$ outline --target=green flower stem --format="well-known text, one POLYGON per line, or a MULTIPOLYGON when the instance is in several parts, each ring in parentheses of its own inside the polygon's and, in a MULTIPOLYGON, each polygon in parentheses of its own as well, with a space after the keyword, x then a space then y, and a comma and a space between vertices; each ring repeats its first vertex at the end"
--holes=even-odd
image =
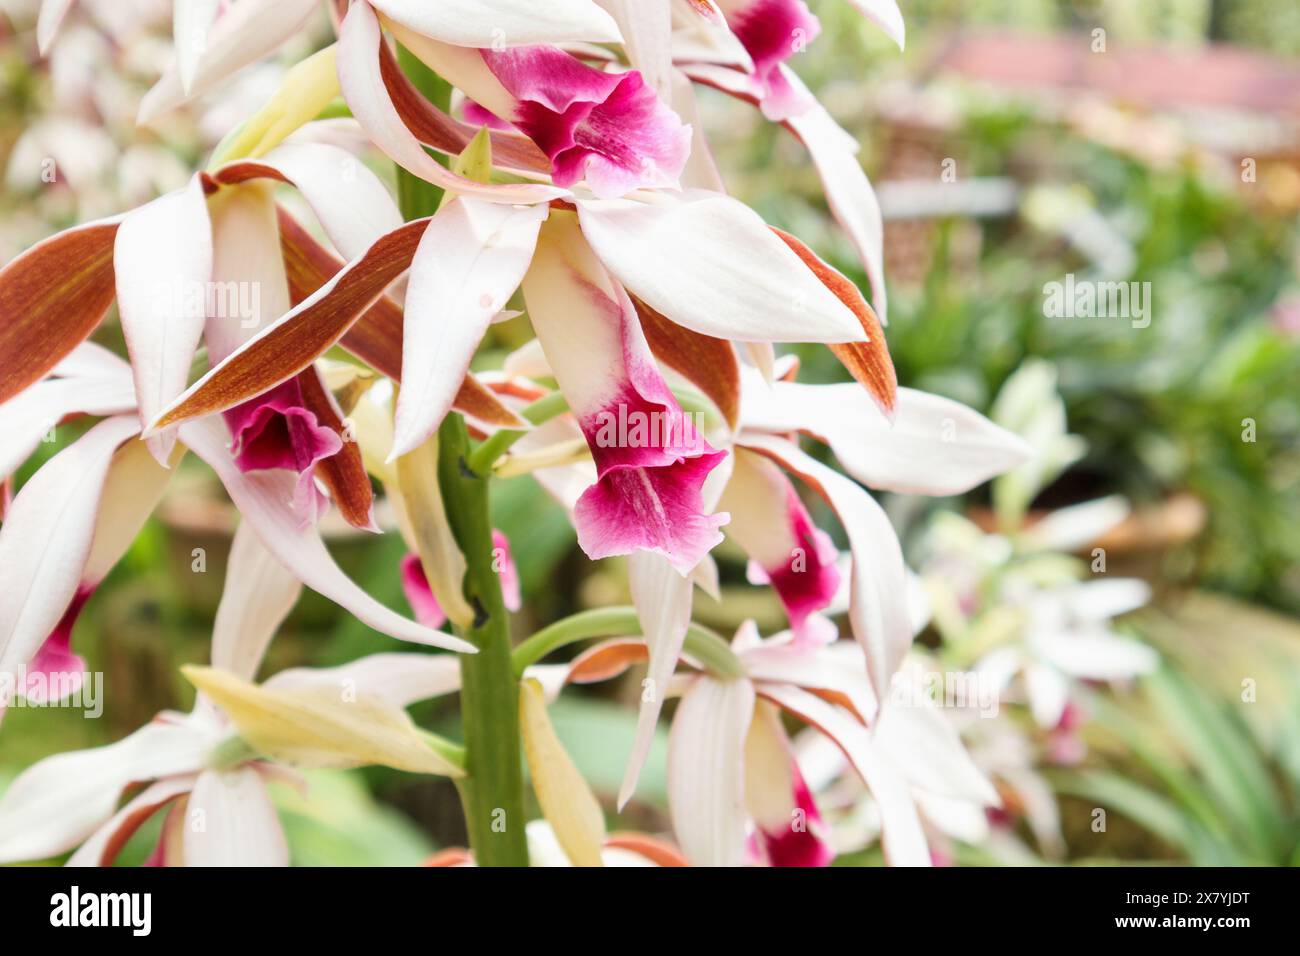
MULTIPOLYGON (((467 563, 462 592, 475 613, 474 622, 459 635, 474 645, 479 653, 461 655, 461 708, 465 742, 462 762, 468 774, 456 781, 465 814, 471 848, 478 866, 527 866, 522 755, 518 711, 519 687, 512 668, 509 621, 495 564, 488 501, 488 476, 478 476, 468 468, 469 440, 463 418, 453 411, 445 417, 436 438, 439 443, 438 480, 452 534, 467 563)), ((444 194, 440 188, 398 168, 397 173, 399 204, 405 220, 434 215, 444 194)), ((400 46, 397 57, 405 73, 426 98, 449 111, 451 86, 400 46)))
MULTIPOLYGON (((494 433, 482 442, 469 456, 469 469, 477 475, 488 475, 496 461, 518 440, 528 433, 524 431, 501 429, 494 433)), ((523 408, 520 413, 525 419, 535 425, 539 425, 556 417, 568 410, 567 402, 561 391, 557 390, 523 408)))
POLYGON ((509 620, 495 563, 488 503, 488 478, 470 473, 466 461, 470 442, 462 416, 452 413, 445 418, 439 430, 438 478, 452 533, 467 563, 463 593, 476 615, 473 624, 461 635, 479 649, 477 654, 461 655, 461 706, 465 740, 467 777, 459 783, 472 847, 478 865, 527 866, 528 857, 524 834, 524 797, 518 705, 519 687, 512 668, 509 620))
MULTIPOLYGON (((540 630, 516 647, 512 656, 515 676, 522 676, 525 669, 561 647, 589 638, 638 635, 642 632, 635 608, 628 606, 584 610, 540 630)), ((689 625, 683 648, 684 653, 696 660, 713 675, 723 678, 742 677, 745 672, 742 663, 722 637, 710 629, 693 622, 689 625)))

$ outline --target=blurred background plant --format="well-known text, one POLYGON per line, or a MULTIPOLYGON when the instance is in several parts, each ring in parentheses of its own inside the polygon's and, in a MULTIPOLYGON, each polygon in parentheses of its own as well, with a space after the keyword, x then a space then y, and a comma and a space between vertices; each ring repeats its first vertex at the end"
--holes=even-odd
MULTIPOLYGON (((1285 0, 902 0, 909 41, 902 56, 844 3, 812 0, 824 34, 794 67, 855 137, 884 209, 890 345, 901 383, 960 399, 1026 434, 1048 435, 1037 473, 1012 475, 962 501, 893 497, 886 502, 915 567, 926 572, 934 617, 917 650, 938 667, 971 665, 972 621, 989 628, 1023 606, 1025 576, 1037 588, 1089 580, 1100 547, 1107 577, 1144 580, 1152 600, 1116 625, 1127 641, 1141 640, 1160 660, 1109 690, 1083 674, 1070 680, 1069 747, 1062 749, 1063 716, 1040 727, 1013 696, 995 721, 956 721, 1004 799, 984 828, 949 833, 947 858, 957 863, 1037 860, 1300 864, 1300 349, 1300 60, 1300 8, 1285 0), (1150 284, 1150 324, 1047 315, 1045 286, 1067 277, 1150 284), (956 543, 978 559, 979 615, 945 604, 964 584, 941 554, 956 543), (1094 502, 1091 533, 1049 537, 1094 502)), ((152 130, 134 126, 135 105, 170 57, 167 0, 82 0, 49 61, 35 55, 35 0, 0 0, 0 261, 71 222, 114 213, 181 184, 226 132, 263 103, 289 65, 329 39, 323 7, 315 31, 152 130)), ((164 708, 189 705, 178 664, 204 660, 234 516, 215 489, 206 508, 163 508, 81 617, 73 640, 108 687, 104 720, 88 721, 72 710, 13 710, 0 737, 0 785, 41 755, 115 739, 164 708)), ((451 787, 384 770, 313 778, 312 799, 280 792, 297 863, 408 862, 465 839, 451 787)), ((802 146, 743 105, 702 90, 702 115, 732 190, 775 224, 798 234, 865 289, 855 252, 834 229, 802 146)), ((529 479, 508 479, 494 498, 494 523, 511 537, 526 602, 515 637, 571 611, 628 600, 618 562, 588 563, 576 549, 568 521, 529 479)), ((553 717, 567 747, 603 798, 615 793, 632 734, 639 674, 560 702, 553 717)), ((308 592, 271 651, 267 672, 301 663, 330 665, 389 644, 308 592)), ((721 629, 753 616, 768 633, 784 620, 772 596, 747 584, 740 554, 721 550, 724 601, 697 600, 698 618, 721 629)), ((396 536, 375 541, 338 528, 331 545, 351 575, 381 600, 402 609, 396 536)), ((655 830, 665 825, 664 741, 658 742, 624 825, 655 830)), ((845 374, 824 349, 804 352, 802 380, 833 381, 845 374)), ((877 862, 869 824, 844 837, 842 863, 877 862)), ((480 362, 491 368, 524 339, 524 329, 500 325, 480 362)), ((455 735, 455 707, 443 701, 417 713, 426 726, 455 735)), ((74 421, 63 424, 16 480, 79 433, 74 421)))

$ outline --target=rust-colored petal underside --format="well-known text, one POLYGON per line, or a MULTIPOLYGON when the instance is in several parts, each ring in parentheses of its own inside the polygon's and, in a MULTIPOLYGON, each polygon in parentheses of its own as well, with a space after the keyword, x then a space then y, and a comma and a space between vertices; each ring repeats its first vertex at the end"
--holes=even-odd
POLYGON ((656 358, 698 387, 718 408, 731 428, 736 428, 739 412, 740 371, 734 349, 728 341, 690 330, 671 321, 639 299, 632 297, 647 341, 656 358))
POLYGON ((689 863, 677 848, 664 841, 648 835, 634 832, 616 832, 608 836, 604 842, 604 847, 624 849, 640 855, 662 867, 688 867, 689 863))
POLYGON ((649 658, 645 643, 642 639, 625 638, 605 641, 583 652, 572 661, 566 682, 578 684, 595 683, 611 679, 621 674, 633 665, 646 662, 649 658))
POLYGON ((99 323, 115 297, 114 244, 119 221, 109 221, 75 227, 44 240, 11 261, 0 272, 0 402, 4 402, 45 376, 53 367, 87 337, 99 323))
POLYGON ((177 400, 154 424, 155 429, 227 409, 260 394, 298 373, 333 346, 380 297, 387 286, 409 267, 413 254, 428 224, 428 218, 409 223, 381 237, 360 256, 332 277, 320 290, 235 351, 177 400))
MULTIPOLYGON (((345 333, 338 344, 393 381, 400 381, 403 343, 403 317, 400 307, 384 294, 345 333)), ((313 294, 342 268, 344 263, 311 235, 291 214, 281 208, 278 213, 282 250, 290 288, 291 303, 296 307, 313 294)), ((472 375, 466 375, 452 404, 455 409, 487 424, 518 429, 526 428, 527 424, 472 375)))
POLYGON ((328 393, 316 368, 312 366, 304 370, 298 375, 304 406, 315 415, 318 423, 334 430, 342 440, 340 452, 316 462, 315 473, 329 489, 331 498, 344 518, 354 527, 371 530, 374 526, 372 513, 373 490, 363 462, 358 442, 349 438, 348 431, 336 405, 328 393))
POLYGON ((458 867, 473 863, 473 856, 466 848, 450 847, 436 852, 424 860, 420 865, 424 867, 458 867))
MULTIPOLYGON (((386 43, 380 45, 381 75, 396 110, 413 135, 423 143, 445 154, 459 155, 478 131, 478 127, 461 122, 441 111, 422 95, 402 72, 386 43)), ((496 130, 489 130, 493 164, 505 169, 549 175, 552 169, 549 159, 530 139, 519 134, 496 130)))
POLYGON ((897 377, 886 343, 882 327, 875 313, 855 285, 843 275, 823 261, 799 239, 775 227, 770 227, 800 258, 831 292, 835 294, 858 318, 870 341, 838 344, 830 344, 830 348, 857 382, 863 385, 886 413, 891 413, 895 404, 897 392, 897 377))

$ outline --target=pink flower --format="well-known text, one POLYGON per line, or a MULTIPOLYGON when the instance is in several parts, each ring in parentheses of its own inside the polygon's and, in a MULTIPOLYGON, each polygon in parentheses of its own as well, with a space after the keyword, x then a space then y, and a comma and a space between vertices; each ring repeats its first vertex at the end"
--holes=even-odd
POLYGON ((722 537, 718 529, 728 519, 725 514, 707 514, 700 488, 705 478, 726 456, 705 441, 694 418, 686 415, 657 369, 635 309, 626 292, 595 258, 584 241, 574 217, 554 214, 543 231, 523 289, 537 336, 590 448, 596 467, 596 481, 579 498, 573 511, 579 544, 592 560, 642 550, 660 553, 681 573, 689 572, 722 537))
POLYGON ((834 857, 834 851, 825 839, 825 826, 812 794, 792 759, 791 766, 794 808, 789 824, 772 830, 767 829, 760 825, 757 831, 763 854, 770 864, 777 867, 828 867, 834 857))
MULTIPOLYGON (((429 628, 438 628, 445 622, 446 616, 430 587, 418 555, 411 553, 403 557, 400 566, 401 581, 404 594, 418 622, 429 628)), ((513 559, 508 538, 503 532, 493 529, 493 548, 507 610, 516 611, 521 607, 521 592, 518 571, 513 559)))
POLYGON ((232 450, 238 467, 244 472, 281 468, 293 471, 299 475, 294 496, 294 509, 305 521, 316 521, 328 506, 328 500, 315 484, 315 467, 318 462, 339 453, 344 444, 336 431, 319 423, 316 415, 305 407, 301 387, 296 378, 286 381, 260 396, 237 406, 223 413, 234 441, 232 450))
POLYGON ((827 534, 815 527, 792 482, 780 468, 768 458, 737 449, 735 466, 721 505, 733 516, 727 532, 751 558, 749 577, 752 583, 772 585, 784 605, 797 641, 811 639, 810 616, 826 608, 835 596, 841 580, 835 565, 839 553, 827 534))
POLYGON ((491 72, 518 102, 510 119, 551 159, 555 184, 568 187, 584 178, 598 197, 615 197, 642 186, 675 185, 690 150, 690 131, 647 85, 639 72, 607 73, 591 67, 557 48, 542 45, 510 48, 500 52, 484 49, 481 54, 491 72))
POLYGON ((805 90, 796 89, 783 74, 782 65, 796 53, 800 52, 821 33, 820 22, 801 0, 725 0, 721 5, 732 31, 750 55, 754 65, 754 78, 760 89, 760 103, 765 116, 777 122, 807 109, 813 101, 805 90))

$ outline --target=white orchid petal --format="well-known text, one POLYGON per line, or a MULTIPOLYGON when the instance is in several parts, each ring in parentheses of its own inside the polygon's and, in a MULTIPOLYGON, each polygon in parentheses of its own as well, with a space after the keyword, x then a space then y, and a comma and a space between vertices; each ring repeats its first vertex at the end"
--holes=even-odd
POLYGON ((777 433, 803 431, 827 441, 847 472, 872 488, 912 494, 958 495, 1028 460, 1033 452, 1022 439, 959 402, 909 388, 899 388, 892 425, 858 384, 813 385, 778 381, 768 386, 752 374, 745 377, 742 399, 742 419, 747 427, 777 433))
POLYGON ((973 802, 985 806, 1000 806, 1000 800, 993 786, 972 760, 952 723, 934 706, 925 701, 906 704, 894 704, 883 708, 876 726, 877 743, 903 771, 912 785, 930 794, 973 802))
POLYGON ((600 5, 613 17, 622 36, 630 65, 641 73, 647 83, 665 100, 669 100, 672 68, 672 15, 670 3, 664 2, 647 3, 642 0, 599 0, 600 5))
POLYGON ((129 364, 107 349, 91 341, 87 340, 82 342, 66 356, 56 364, 50 374, 57 377, 104 378, 115 380, 129 379, 131 374, 129 364))
POLYGON ((116 415, 135 411, 136 405, 135 391, 128 367, 124 365, 125 377, 76 377, 47 379, 33 385, 0 406, 0 476, 11 476, 61 421, 64 417, 78 413, 97 416, 116 415))
MULTIPOLYGON (((831 117, 821 105, 813 101, 811 108, 786 120, 787 124, 805 145, 821 180, 828 207, 853 244, 865 269, 872 288, 872 306, 882 324, 887 324, 887 293, 884 275, 883 241, 884 234, 882 213, 875 192, 856 156, 856 143, 831 117)), ((795 89, 803 89, 803 84, 791 70, 783 67, 783 74, 795 89)))
POLYGON ((96 867, 111 866, 123 843, 150 817, 165 805, 191 791, 196 777, 192 773, 162 779, 148 786, 125 805, 106 823, 102 826, 71 855, 65 865, 71 867, 92 866, 96 867))
POLYGON ((173 0, 173 43, 176 52, 177 68, 183 92, 188 95, 192 89, 198 69, 208 45, 208 35, 222 5, 223 0, 173 0))
POLYGON ((107 747, 61 753, 39 761, 17 777, 0 798, 0 863, 45 859, 78 846, 112 816, 126 784, 199 770, 213 741, 212 735, 196 724, 154 722, 107 747))
POLYGON ((283 143, 255 161, 279 171, 302 195, 318 218, 325 232, 344 259, 351 260, 359 256, 383 235, 401 226, 403 217, 382 182, 361 160, 342 148, 324 143, 283 143))
POLYGON ((228 436, 220 417, 206 417, 181 426, 181 439, 217 473, 245 520, 251 524, 268 550, 306 585, 346 609, 364 623, 397 639, 469 653, 475 649, 467 642, 417 624, 379 603, 344 574, 329 554, 314 525, 302 526, 299 516, 290 508, 297 476, 284 470, 242 473, 228 450, 228 436))
POLYGON ((149 124, 168 111, 212 89, 240 69, 277 49, 284 41, 298 32, 316 12, 319 5, 317 0, 240 0, 214 22, 206 38, 203 55, 187 89, 182 84, 179 66, 174 62, 142 99, 137 120, 141 125, 149 124))
POLYGON ((222 867, 283 867, 289 864, 288 844, 263 778, 249 765, 223 771, 208 770, 198 776, 186 808, 187 824, 183 835, 185 866, 222 867))
POLYGON ((1069 694, 1069 682, 1061 672, 1050 666, 1035 663, 1025 667, 1024 678, 1032 714, 1038 725, 1043 728, 1054 728, 1059 724, 1067 706, 1069 694))
MULTIPOLYGON (((123 333, 131 359, 142 427, 148 424, 170 401, 185 390, 193 357, 203 331, 213 259, 212 234, 202 182, 197 174, 185 188, 159 197, 127 215, 118 230, 113 248, 117 299, 123 333)), ((147 439, 159 463, 165 463, 176 440, 173 429, 147 439)))
POLYGON ((858 319, 751 209, 730 197, 701 191, 684 194, 685 198, 649 203, 628 199, 579 201, 578 211, 584 235, 602 261, 628 290, 667 318, 695 332, 740 341, 795 342, 856 342, 865 337, 858 319))
POLYGON ((134 417, 122 416, 105 420, 73 444, 53 457, 25 484, 7 510, 0 532, 0 674, 18 675, 58 623, 76 593, 90 552, 103 488, 116 448, 139 431, 134 417))
POLYGON ((641 700, 634 743, 618 796, 618 808, 622 809, 633 794, 650 748, 671 677, 676 667, 690 622, 692 603, 692 579, 679 574, 663 556, 648 551, 636 551, 628 558, 628 575, 632 598, 641 624, 650 661, 641 700))
POLYGON ((905 47, 905 27, 903 17, 896 0, 848 0, 852 5, 882 29, 891 40, 897 44, 901 51, 905 47))
POLYGON ((408 453, 432 434, 449 410, 488 325, 518 287, 532 259, 541 223, 549 211, 545 205, 517 208, 458 196, 434 215, 413 257, 405 307, 402 387, 397 401, 394 444, 389 460, 408 453))
POLYGON ((869 731, 847 713, 812 694, 793 687, 774 684, 763 684, 760 688, 762 695, 831 738, 842 750, 871 792, 879 809, 887 861, 894 866, 929 866, 931 862, 927 842, 904 774, 885 753, 869 731))
POLYGON ((739 866, 745 861, 746 815, 744 795, 744 748, 754 710, 755 694, 753 685, 747 680, 718 681, 702 676, 692 683, 677 708, 670 734, 668 794, 674 830, 682 850, 694 866, 739 866))
MULTIPOLYGON (((1160 659, 1153 649, 1135 640, 1124 638, 1104 627, 1092 626, 1087 628, 1066 633, 1038 634, 1033 636, 1032 645, 1036 653, 1058 670, 1076 678, 1094 680, 1120 680, 1155 671, 1160 659)), ((1049 716, 1058 710, 1051 695, 1043 705, 1042 720, 1044 727, 1049 716)), ((1026 675, 1031 679, 1031 693, 1045 688, 1046 680, 1035 673, 1026 675)))
POLYGON ((266 688, 325 687, 374 696, 393 706, 404 709, 415 702, 457 692, 460 688, 460 661, 456 656, 390 652, 369 655, 344 665, 330 668, 293 668, 279 672, 264 682, 266 688))
POLYGON ((1032 550, 1072 552, 1092 543, 1124 521, 1131 511, 1128 501, 1121 495, 1112 495, 1058 509, 1050 513, 1021 532, 1016 542, 1023 548, 1032 550))
POLYGON ((867 656, 867 668, 879 699, 887 696, 890 679, 912 644, 913 631, 907 601, 906 569, 895 531, 878 503, 856 483, 811 457, 783 438, 748 433, 740 439, 746 447, 765 453, 813 485, 836 512, 848 538, 853 558, 850 577, 850 622, 855 636, 867 656))
POLYGON ((82 588, 97 586, 128 550, 144 525, 159 504, 170 483, 174 470, 159 464, 143 442, 128 441, 114 453, 102 490, 91 546, 82 574, 82 588))
POLYGON ((250 680, 255 678, 267 647, 296 602, 301 592, 301 582, 266 548, 250 523, 244 520, 236 531, 227 563, 225 580, 213 627, 211 660, 213 665, 250 680))
POLYGON ((618 43, 622 39, 616 22, 592 0, 550 0, 542 6, 531 0, 440 0, 436 4, 423 0, 371 0, 371 4, 386 16, 421 34, 447 43, 465 47, 492 48, 544 43, 557 44, 579 41, 618 43))
POLYGON ((76 0, 42 0, 37 23, 37 36, 39 53, 43 56, 47 55, 63 22, 76 0))

